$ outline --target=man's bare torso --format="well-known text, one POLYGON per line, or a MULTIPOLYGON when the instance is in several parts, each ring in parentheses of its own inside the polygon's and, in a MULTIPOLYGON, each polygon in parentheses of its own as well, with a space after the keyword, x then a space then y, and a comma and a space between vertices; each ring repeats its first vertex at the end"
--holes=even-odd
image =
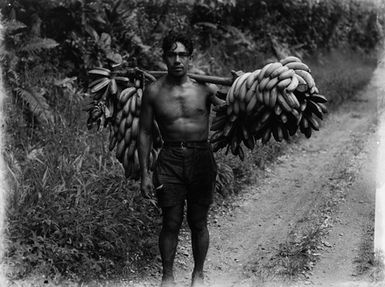
POLYGON ((151 102, 155 117, 157 121, 164 141, 194 141, 207 140, 209 128, 210 94, 210 89, 205 85, 200 84, 190 79, 180 85, 173 85, 167 82, 166 78, 162 78, 152 86, 151 98, 151 102))

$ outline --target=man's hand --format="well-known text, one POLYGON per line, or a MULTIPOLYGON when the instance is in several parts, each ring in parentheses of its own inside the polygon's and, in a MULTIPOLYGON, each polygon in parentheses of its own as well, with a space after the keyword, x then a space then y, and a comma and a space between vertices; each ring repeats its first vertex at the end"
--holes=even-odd
POLYGON ((142 178, 141 183, 141 193, 143 197, 143 198, 150 199, 153 191, 153 185, 151 177, 148 175, 146 175, 146 176, 142 178))

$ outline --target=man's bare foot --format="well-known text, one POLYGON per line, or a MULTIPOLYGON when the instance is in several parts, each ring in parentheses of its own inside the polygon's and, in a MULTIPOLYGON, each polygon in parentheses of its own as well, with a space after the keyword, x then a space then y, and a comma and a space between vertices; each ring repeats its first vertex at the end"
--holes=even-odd
POLYGON ((175 287, 176 285, 175 280, 174 282, 174 277, 163 277, 162 280, 160 287, 175 287))
POLYGON ((204 287, 204 277, 203 272, 193 272, 192 277, 191 287, 204 287))

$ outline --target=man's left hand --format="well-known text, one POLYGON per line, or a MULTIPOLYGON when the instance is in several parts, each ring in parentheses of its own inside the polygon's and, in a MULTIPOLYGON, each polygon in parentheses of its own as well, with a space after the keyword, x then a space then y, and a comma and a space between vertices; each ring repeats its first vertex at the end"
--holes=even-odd
POLYGON ((153 185, 151 177, 147 175, 143 179, 142 177, 141 184, 141 193, 143 197, 143 198, 150 199, 153 191, 153 185))

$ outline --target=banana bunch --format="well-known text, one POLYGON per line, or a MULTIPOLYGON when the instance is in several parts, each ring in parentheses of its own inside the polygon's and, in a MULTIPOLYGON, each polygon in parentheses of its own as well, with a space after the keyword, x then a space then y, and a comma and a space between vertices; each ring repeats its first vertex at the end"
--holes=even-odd
MULTIPOLYGON (((132 176, 137 179, 139 171, 139 163, 138 148, 137 146, 139 130, 139 120, 143 90, 143 86, 141 81, 137 79, 134 86, 127 87, 119 95, 117 103, 117 113, 115 117, 111 128, 109 149, 113 150, 116 144, 116 157, 123 165, 127 177, 132 176)), ((152 148, 150 153, 148 166, 152 169, 157 157, 157 148, 152 148)), ((156 132, 153 136, 157 144, 161 140, 159 130, 155 121, 152 129, 156 132)))
POLYGON ((213 120, 211 128, 213 132, 211 139, 214 152, 227 146, 226 154, 231 151, 233 155, 238 155, 243 161, 244 157, 244 151, 241 145, 242 141, 246 148, 253 149, 258 139, 265 145, 273 137, 277 141, 287 140, 297 132, 298 128, 308 139, 311 135, 313 130, 319 130, 319 120, 323 120, 323 114, 327 112, 326 103, 327 99, 319 93, 309 67, 298 58, 293 56, 289 56, 277 62, 270 63, 255 71, 243 73, 233 83, 226 95, 226 105, 214 108, 216 115, 213 120))
MULTIPOLYGON (((89 110, 89 116, 88 123, 99 122, 104 123, 104 127, 109 124, 109 150, 112 151, 116 146, 116 157, 124 168, 126 177, 135 179, 139 177, 139 158, 137 145, 139 130, 139 119, 142 99, 145 81, 145 76, 137 74, 132 80, 126 77, 114 76, 110 70, 103 68, 97 68, 89 71, 89 75, 97 75, 97 79, 95 79, 90 83, 89 88, 90 92, 93 97, 94 105, 89 110)), ((157 158, 158 150, 161 145, 161 138, 159 128, 154 120, 153 127, 153 146, 150 153, 148 166, 152 169, 157 158)))
POLYGON ((90 78, 90 82, 88 86, 93 101, 89 103, 86 109, 89 113, 89 117, 87 121, 87 126, 90 130, 92 128, 94 123, 97 123, 98 129, 101 127, 105 127, 112 118, 114 114, 115 107, 114 100, 119 91, 121 86, 125 87, 129 82, 129 78, 120 76, 114 76, 112 70, 101 67, 92 69, 88 73, 90 78))

